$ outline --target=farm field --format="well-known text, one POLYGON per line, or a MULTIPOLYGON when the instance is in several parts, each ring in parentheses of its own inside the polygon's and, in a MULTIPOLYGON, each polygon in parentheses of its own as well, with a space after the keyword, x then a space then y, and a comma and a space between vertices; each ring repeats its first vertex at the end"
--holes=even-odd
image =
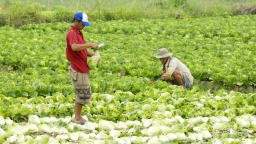
POLYGON ((91 21, 91 27, 83 29, 86 42, 105 43, 104 47, 99 50, 102 60, 98 67, 91 66, 90 76, 93 95, 91 103, 83 108, 84 116, 90 121, 83 125, 78 125, 72 122, 75 95, 72 83, 67 71, 68 64, 65 54, 65 38, 70 23, 29 24, 17 29, 8 26, 0 27, 1 39, 0 47, 1 51, 0 60, 1 69, 0 74, 0 143, 87 143, 112 144, 147 143, 151 144, 164 143, 207 143, 211 144, 228 143, 256 143, 256 95, 255 91, 256 81, 256 36, 256 16, 235 16, 233 17, 220 17, 177 19, 164 19, 128 21, 119 20, 113 21, 91 21), (181 87, 171 85, 162 81, 154 81, 154 77, 159 76, 161 69, 160 61, 153 57, 161 47, 165 47, 188 66, 195 79, 195 84, 192 90, 185 90, 181 87), (222 85, 224 87, 213 92, 202 88, 199 81, 208 81, 212 84, 222 85), (250 91, 246 93, 226 90, 225 87, 235 87, 233 86, 251 87, 250 91))

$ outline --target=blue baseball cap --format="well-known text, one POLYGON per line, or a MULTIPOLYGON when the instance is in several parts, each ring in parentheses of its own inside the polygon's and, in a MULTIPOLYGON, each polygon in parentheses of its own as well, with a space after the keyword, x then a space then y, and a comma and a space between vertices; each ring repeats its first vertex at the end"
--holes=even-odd
POLYGON ((76 14, 75 12, 74 19, 75 19, 81 22, 82 22, 83 26, 90 26, 90 24, 88 20, 88 17, 85 13, 81 12, 77 12, 76 14))

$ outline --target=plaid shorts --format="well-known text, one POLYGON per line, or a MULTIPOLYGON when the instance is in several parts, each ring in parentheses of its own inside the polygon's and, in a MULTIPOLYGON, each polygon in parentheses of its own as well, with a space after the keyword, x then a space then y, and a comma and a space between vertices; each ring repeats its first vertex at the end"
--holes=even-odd
POLYGON ((87 73, 82 73, 75 71, 70 65, 68 69, 73 82, 76 95, 75 103, 76 101, 76 103, 84 105, 84 104, 88 104, 90 101, 92 93, 90 87, 89 74, 87 73))

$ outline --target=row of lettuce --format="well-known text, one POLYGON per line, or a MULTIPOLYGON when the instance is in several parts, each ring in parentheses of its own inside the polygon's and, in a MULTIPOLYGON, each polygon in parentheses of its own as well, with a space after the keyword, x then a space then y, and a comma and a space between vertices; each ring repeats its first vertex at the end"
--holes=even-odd
POLYGON ((30 144, 35 143, 57 144, 62 143, 77 143, 77 142, 94 144, 95 143, 103 144, 108 143, 120 144, 123 143, 127 144, 136 143, 158 144, 167 143, 185 143, 204 142, 213 144, 218 143, 225 143, 229 144, 236 143, 248 144, 255 143, 256 139, 253 135, 256 124, 256 118, 249 115, 244 115, 234 118, 229 118, 225 116, 198 117, 186 119, 179 116, 177 116, 170 118, 168 117, 160 119, 146 119, 131 121, 133 120, 115 122, 104 120, 99 120, 99 122, 88 122, 84 125, 75 124, 71 121, 72 117, 59 118, 53 117, 43 117, 41 118, 36 115, 30 115, 27 123, 16 123, 7 117, 6 119, 0 116, 0 142, 4 140, 3 144, 14 143, 30 144), (1 128, 5 126, 5 129, 1 128))
POLYGON ((173 86, 167 86, 161 90, 152 88, 136 94, 128 91, 118 91, 113 94, 104 94, 94 93, 92 99, 91 103, 83 108, 84 116, 89 122, 84 125, 76 124, 72 121, 73 117, 74 99, 73 95, 66 96, 61 93, 57 93, 53 96, 29 98, 20 97, 16 98, 1 96, 0 119, 0 142, 17 143, 51 143, 51 141, 55 143, 82 142, 89 142, 99 141, 99 143, 147 143, 182 142, 186 143, 195 142, 222 143, 246 142, 254 143, 256 138, 255 135, 256 122, 255 111, 256 94, 244 94, 237 92, 231 92, 219 91, 215 95, 207 92, 193 90, 191 91, 184 91, 181 87, 173 86))
MULTIPOLYGON (((188 66, 197 81, 204 80, 212 80, 217 83, 223 83, 227 85, 251 85, 255 86, 256 81, 255 62, 255 36, 256 32, 255 27, 255 16, 240 16, 224 18, 218 17, 214 18, 179 20, 175 21, 171 20, 153 20, 129 21, 114 21, 104 22, 100 21, 92 22, 92 27, 84 29, 84 36, 87 42, 94 42, 99 43, 103 42, 107 45, 100 50, 102 61, 97 70, 91 73, 92 77, 95 75, 103 75, 107 73, 117 74, 135 77, 145 77, 151 79, 161 73, 161 66, 159 61, 153 57, 157 52, 158 48, 165 47, 188 66)), ((55 24, 26 25, 19 29, 15 29, 8 27, 1 27, 0 30, 2 34, 0 47, 3 49, 0 58, 0 64, 8 70, 14 70, 29 71, 34 68, 44 69, 45 73, 52 73, 52 71, 63 71, 56 74, 66 74, 63 70, 67 70, 68 63, 65 56, 65 35, 70 26, 68 23, 53 23, 55 24)))
MULTIPOLYGON (((113 95, 109 94, 104 94, 94 93, 91 103, 84 107, 84 111, 92 122, 101 119, 116 121, 139 120, 143 118, 156 118, 166 116, 161 113, 157 113, 157 111, 170 111, 165 115, 174 116, 178 115, 185 118, 189 118, 201 116, 203 117, 216 116, 227 116, 232 118, 240 115, 247 114, 255 115, 256 109, 255 105, 256 99, 256 94, 244 94, 236 92, 228 93, 224 91, 219 91, 214 95, 208 92, 196 91, 196 87, 193 91, 185 91, 181 88, 176 86, 166 86, 162 90, 151 88, 145 89, 136 94, 129 91, 116 91, 113 95)), ((66 95, 63 93, 56 93, 52 96, 45 96, 47 97, 40 96, 33 98, 20 97, 16 98, 0 95, 1 100, 0 115, 5 117, 9 117, 14 120, 18 121, 28 117, 30 115, 35 114, 41 117, 45 116, 64 117, 73 115, 73 109, 74 97, 73 93, 66 95)))

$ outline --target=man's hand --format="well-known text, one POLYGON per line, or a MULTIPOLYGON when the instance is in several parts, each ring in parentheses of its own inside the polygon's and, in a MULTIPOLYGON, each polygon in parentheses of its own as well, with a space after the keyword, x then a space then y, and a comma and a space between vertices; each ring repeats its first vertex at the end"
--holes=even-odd
POLYGON ((94 56, 96 54, 90 51, 87 51, 87 56, 90 57, 94 56))
POLYGON ((97 62, 97 65, 100 63, 101 59, 100 57, 97 62))
POLYGON ((171 75, 167 73, 164 73, 161 78, 164 80, 171 79, 171 75))
POLYGON ((160 77, 164 80, 168 79, 167 78, 167 75, 165 74, 164 74, 160 77))
POLYGON ((91 46, 94 50, 98 50, 99 49, 98 44, 92 43, 91 42, 91 46))
POLYGON ((164 80, 165 80, 165 76, 163 75, 167 72, 164 70, 162 72, 161 79, 164 80))

